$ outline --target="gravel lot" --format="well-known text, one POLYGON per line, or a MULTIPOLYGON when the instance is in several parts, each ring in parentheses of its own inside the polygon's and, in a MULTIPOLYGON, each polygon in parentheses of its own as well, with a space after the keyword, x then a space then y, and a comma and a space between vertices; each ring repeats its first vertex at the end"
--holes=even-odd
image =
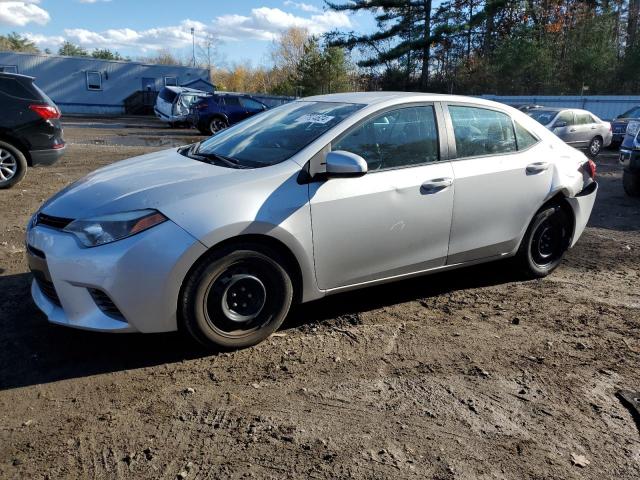
POLYGON ((640 200, 624 197, 615 153, 607 152, 598 158, 600 192, 588 229, 556 273, 540 281, 523 281, 503 264, 491 264, 336 296, 295 309, 282 330, 261 346, 233 353, 210 354, 179 334, 147 335, 105 335, 49 326, 31 301, 23 243, 24 227, 31 213, 52 193, 98 167, 128 157, 200 139, 190 130, 169 130, 150 120, 67 120, 65 135, 70 143, 66 157, 54 167, 31 169, 20 186, 0 193, 0 468, 0 478, 167 478, 240 478, 635 479, 640 478, 640 434, 632 415, 615 396, 619 388, 640 391, 640 200))

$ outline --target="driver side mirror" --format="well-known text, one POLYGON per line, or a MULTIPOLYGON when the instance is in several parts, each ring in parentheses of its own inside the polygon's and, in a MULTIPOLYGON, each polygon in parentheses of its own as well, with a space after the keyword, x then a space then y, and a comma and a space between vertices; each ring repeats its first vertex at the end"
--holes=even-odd
POLYGON ((565 121, 557 121, 553 126, 554 130, 556 128, 562 128, 567 126, 569 124, 565 121))
POLYGON ((367 162, 363 158, 356 154, 346 151, 339 150, 326 153, 326 177, 331 178, 358 177, 365 175, 368 170, 367 162))

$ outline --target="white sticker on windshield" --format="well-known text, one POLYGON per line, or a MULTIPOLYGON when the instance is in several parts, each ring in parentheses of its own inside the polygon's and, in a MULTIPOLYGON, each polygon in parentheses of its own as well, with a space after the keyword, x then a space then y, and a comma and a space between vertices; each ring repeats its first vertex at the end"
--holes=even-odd
POLYGON ((332 120, 332 119, 336 117, 322 114, 306 114, 297 118, 295 122, 305 122, 310 123, 325 124, 332 120))

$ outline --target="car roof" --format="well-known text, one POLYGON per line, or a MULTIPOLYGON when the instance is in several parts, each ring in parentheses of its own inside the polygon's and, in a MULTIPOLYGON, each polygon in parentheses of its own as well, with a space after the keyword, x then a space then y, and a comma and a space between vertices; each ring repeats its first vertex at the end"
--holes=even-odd
POLYGON ((353 92, 319 95, 301 98, 297 101, 309 101, 328 102, 360 104, 369 106, 384 103, 394 103, 405 99, 409 102, 432 101, 454 102, 465 103, 502 109, 505 107, 509 108, 513 108, 505 104, 478 97, 464 96, 434 93, 387 91, 377 91, 375 92, 353 92))
POLYGON ((176 93, 197 93, 208 94, 210 93, 200 90, 194 89, 187 87, 166 86, 162 88, 165 88, 176 93))
POLYGON ((0 76, 2 77, 11 78, 21 79, 26 80, 33 81, 35 77, 26 75, 7 72, 0 72, 0 76))

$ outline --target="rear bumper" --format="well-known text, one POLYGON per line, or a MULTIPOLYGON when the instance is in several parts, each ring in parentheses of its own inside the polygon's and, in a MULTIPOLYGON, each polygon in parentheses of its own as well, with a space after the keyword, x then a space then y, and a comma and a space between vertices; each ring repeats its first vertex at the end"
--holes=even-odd
POLYGON ((35 150, 31 150, 29 153, 31 160, 33 166, 40 165, 51 165, 57 162, 64 154, 66 150, 66 145, 58 149, 35 150))
POLYGON ((631 173, 636 174, 640 173, 640 151, 624 149, 620 149, 620 153, 619 160, 622 166, 624 171, 631 173))
POLYGON ((598 188, 597 182, 593 182, 581 192, 576 195, 575 197, 567 199, 573 210, 575 219, 575 227, 570 247, 573 247, 581 236, 588 222, 596 199, 598 188))

